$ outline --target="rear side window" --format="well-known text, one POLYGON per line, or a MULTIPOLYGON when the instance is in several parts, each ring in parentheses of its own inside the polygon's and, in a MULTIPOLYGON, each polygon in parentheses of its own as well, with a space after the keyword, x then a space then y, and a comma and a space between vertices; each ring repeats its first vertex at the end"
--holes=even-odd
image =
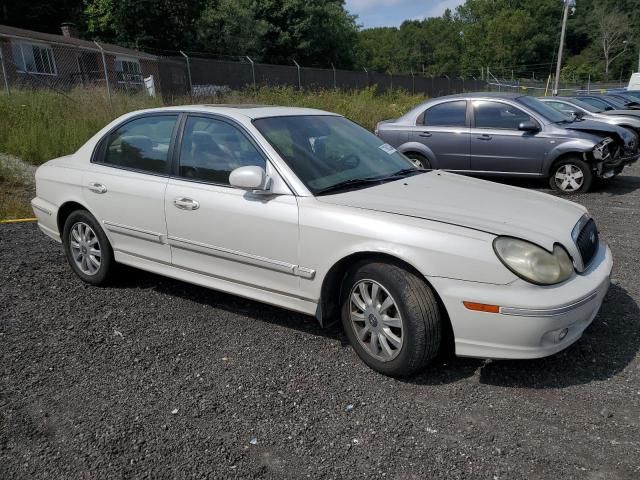
POLYGON ((173 132, 177 119, 177 115, 160 115, 139 118, 128 122, 109 135, 104 156, 103 163, 120 167, 133 169, 151 173, 168 173, 169 169, 168 161, 169 155, 169 149, 173 132))
POLYGON ((426 110, 423 117, 423 125, 436 126, 449 126, 462 127, 466 126, 466 108, 467 102, 463 100, 461 101, 455 101, 438 104, 426 110))

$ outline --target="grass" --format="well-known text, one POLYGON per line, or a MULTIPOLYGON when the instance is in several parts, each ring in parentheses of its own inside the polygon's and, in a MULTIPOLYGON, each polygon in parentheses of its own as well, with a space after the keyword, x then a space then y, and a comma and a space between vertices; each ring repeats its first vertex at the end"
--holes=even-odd
MULTIPOLYGON (((33 165, 39 165, 50 159, 74 152, 94 134, 112 120, 125 113, 140 109, 162 106, 161 100, 142 95, 114 93, 110 103, 102 89, 78 89, 65 94, 44 90, 13 90, 10 95, 0 94, 0 153, 13 155, 33 165)), ((300 91, 293 88, 266 87, 230 93, 221 97, 197 98, 197 103, 263 104, 317 108, 342 114, 370 130, 382 119, 396 118, 424 99, 422 95, 411 95, 402 91, 394 91, 378 95, 373 88, 356 91, 300 91)), ((30 206, 23 200, 34 187, 17 178, 0 157, 0 219, 13 218, 25 215, 31 216, 30 206)), ((172 105, 193 103, 189 97, 173 99, 172 105)))

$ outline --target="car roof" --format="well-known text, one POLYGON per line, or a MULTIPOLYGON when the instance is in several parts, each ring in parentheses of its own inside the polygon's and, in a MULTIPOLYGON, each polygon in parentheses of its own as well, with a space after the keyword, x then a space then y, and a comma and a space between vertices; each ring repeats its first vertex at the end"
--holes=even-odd
POLYGON ((184 112, 207 113, 219 114, 235 118, 240 117, 244 117, 252 119, 283 116, 326 115, 339 116, 338 114, 310 108, 273 106, 267 105, 241 104, 203 104, 199 105, 188 105, 168 107, 163 107, 145 110, 142 112, 149 113, 156 113, 178 111, 184 112))
POLYGON ((471 92, 467 93, 464 93, 444 96, 436 97, 430 100, 437 100, 453 98, 497 98, 514 99, 526 96, 520 93, 504 92, 471 92))

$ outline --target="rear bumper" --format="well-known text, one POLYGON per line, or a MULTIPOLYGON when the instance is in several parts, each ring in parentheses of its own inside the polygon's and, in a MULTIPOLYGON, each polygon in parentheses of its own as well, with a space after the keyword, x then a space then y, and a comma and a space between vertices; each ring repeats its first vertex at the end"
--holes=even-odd
POLYGON ((438 278, 428 278, 440 295, 450 316, 455 338, 456 355, 463 356, 503 359, 527 359, 543 357, 559 352, 577 341, 596 316, 609 287, 609 278, 612 267, 612 255, 607 245, 601 242, 597 254, 588 270, 557 286, 540 287, 520 280, 508 285, 492 285, 438 278), (467 310, 462 301, 476 302, 501 306, 499 313, 490 313, 467 310))
POLYGON ((40 198, 38 197, 32 199, 31 204, 33 211, 38 221, 38 226, 41 231, 58 242, 61 242, 60 234, 58 230, 57 219, 57 215, 58 209, 55 205, 40 198))

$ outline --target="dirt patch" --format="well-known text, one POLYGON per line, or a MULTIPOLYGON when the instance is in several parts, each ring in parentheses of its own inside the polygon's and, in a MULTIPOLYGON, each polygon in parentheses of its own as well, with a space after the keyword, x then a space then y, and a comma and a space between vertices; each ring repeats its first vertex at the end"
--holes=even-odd
POLYGON ((27 163, 17 157, 11 155, 0 153, 0 220, 28 217, 34 216, 30 206, 30 201, 35 195, 35 171, 37 167, 27 163))

